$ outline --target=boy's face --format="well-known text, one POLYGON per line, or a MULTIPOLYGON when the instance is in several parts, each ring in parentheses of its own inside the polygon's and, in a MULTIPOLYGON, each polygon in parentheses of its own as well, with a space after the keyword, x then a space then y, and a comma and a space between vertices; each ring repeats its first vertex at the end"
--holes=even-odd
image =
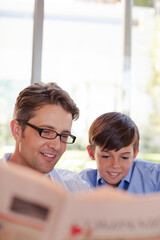
POLYGON ((133 144, 129 145, 129 146, 122 148, 118 151, 112 150, 105 150, 98 146, 96 146, 94 152, 92 151, 91 146, 88 146, 88 151, 91 158, 96 160, 97 168, 101 176, 109 185, 113 187, 117 187, 119 183, 128 173, 130 169, 132 163, 136 157, 138 152, 134 153, 133 148, 133 144))

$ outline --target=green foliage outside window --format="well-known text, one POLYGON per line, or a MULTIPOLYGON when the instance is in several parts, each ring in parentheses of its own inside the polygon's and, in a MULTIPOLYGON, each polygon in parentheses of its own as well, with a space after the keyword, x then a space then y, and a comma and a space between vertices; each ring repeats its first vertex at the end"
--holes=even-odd
POLYGON ((134 5, 137 6, 142 6, 149 7, 153 7, 153 0, 134 0, 134 5))

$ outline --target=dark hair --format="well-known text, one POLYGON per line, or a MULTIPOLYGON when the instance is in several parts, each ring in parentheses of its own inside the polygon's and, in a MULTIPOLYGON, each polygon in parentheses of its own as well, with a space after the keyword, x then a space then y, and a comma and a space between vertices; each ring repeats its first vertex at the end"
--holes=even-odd
POLYGON ((65 91, 56 84, 51 82, 47 84, 43 83, 35 83, 29 86, 20 92, 15 104, 14 115, 13 114, 14 119, 16 119, 28 122, 31 118, 35 116, 35 111, 42 106, 48 104, 54 104, 59 105, 68 112, 72 114, 72 119, 74 120, 78 119, 79 115, 79 110, 74 102, 66 91, 65 91))
POLYGON ((97 118, 92 124, 89 130, 89 143, 90 143, 93 150, 94 150, 96 145, 97 145, 104 148, 102 149, 113 150, 117 151, 124 147, 126 147, 133 143, 133 148, 135 153, 139 146, 139 133, 138 129, 136 125, 129 116, 126 115, 118 112, 110 112, 102 115, 97 118))

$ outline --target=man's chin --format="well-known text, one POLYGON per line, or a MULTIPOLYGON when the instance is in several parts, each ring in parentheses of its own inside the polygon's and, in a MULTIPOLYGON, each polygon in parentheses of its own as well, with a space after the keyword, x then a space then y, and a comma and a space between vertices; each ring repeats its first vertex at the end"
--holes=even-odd
POLYGON ((52 171, 55 165, 47 167, 42 166, 44 167, 36 169, 34 169, 44 174, 46 174, 52 171))

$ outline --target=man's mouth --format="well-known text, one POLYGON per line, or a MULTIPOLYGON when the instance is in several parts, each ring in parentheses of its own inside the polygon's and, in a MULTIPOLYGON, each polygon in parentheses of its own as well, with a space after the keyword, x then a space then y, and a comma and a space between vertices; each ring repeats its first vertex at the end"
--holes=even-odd
POLYGON ((56 156, 56 154, 52 154, 46 153, 41 152, 41 154, 51 160, 53 160, 56 156))

